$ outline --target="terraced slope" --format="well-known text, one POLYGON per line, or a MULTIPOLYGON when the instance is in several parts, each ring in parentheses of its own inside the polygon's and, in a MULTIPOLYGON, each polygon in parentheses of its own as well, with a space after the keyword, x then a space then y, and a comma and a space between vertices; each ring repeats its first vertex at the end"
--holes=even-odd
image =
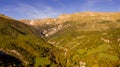
POLYGON ((50 65, 58 66, 60 65, 59 61, 56 61, 58 57, 57 56, 59 51, 53 46, 46 41, 44 39, 42 35, 43 34, 40 34, 37 30, 30 26, 15 20, 8 17, 2 14, 0 14, 0 66, 7 67, 5 66, 9 67, 7 66, 17 67, 26 66, 31 67, 36 66, 34 67, 43 66, 52 66, 50 65))

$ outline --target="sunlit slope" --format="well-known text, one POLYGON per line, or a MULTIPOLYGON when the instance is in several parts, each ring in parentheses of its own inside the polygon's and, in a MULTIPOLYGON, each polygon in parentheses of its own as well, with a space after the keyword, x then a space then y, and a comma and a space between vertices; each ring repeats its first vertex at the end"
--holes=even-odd
POLYGON ((60 30, 62 30, 68 27, 73 27, 71 28, 76 27, 74 28, 80 31, 82 30, 83 31, 99 31, 106 30, 112 28, 119 28, 120 26, 120 13, 118 12, 78 12, 80 13, 67 14, 63 14, 59 16, 56 18, 49 18, 43 19, 27 20, 20 20, 23 22, 30 25, 35 26, 36 30, 37 29, 47 36, 51 35, 59 31, 60 30))
MULTIPOLYGON (((77 66, 98 67, 115 67, 120 66, 120 25, 119 16, 113 14, 114 16, 114 18, 112 18, 116 21, 109 20, 109 21, 105 18, 104 20, 100 19, 102 20, 98 19, 100 18, 99 16, 91 17, 92 18, 90 19, 94 19, 92 22, 89 18, 90 18, 88 15, 87 13, 86 18, 84 18, 84 20, 79 18, 80 17, 73 16, 73 18, 78 18, 80 19, 77 19, 78 22, 75 21, 75 19, 71 19, 71 21, 69 21, 69 20, 62 24, 64 28, 47 37, 48 38, 48 42, 54 44, 54 46, 58 47, 59 49, 63 50, 62 55, 63 53, 66 59, 66 62, 64 62, 66 66, 77 66), (88 20, 87 17, 89 17, 88 20), (95 19, 93 18, 97 18, 95 19), (95 22, 95 26, 94 24, 95 22), (81 20, 83 21, 80 21, 81 20)), ((78 16, 80 15, 75 14, 78 16)))
MULTIPOLYGON (((37 67, 41 65, 41 66, 45 65, 44 66, 50 65, 48 66, 53 65, 59 65, 57 61, 56 60, 57 52, 56 48, 55 48, 44 40, 42 34, 41 34, 36 30, 32 27, 28 25, 25 25, 25 24, 18 21, 12 19, 6 16, 2 15, 0 15, 0 52, 1 50, 0 56, 4 55, 5 52, 6 55, 5 56, 9 58, 10 59, 5 59, 1 58, 0 61, 0 66, 6 66, 7 63, 7 66, 12 66, 19 67, 19 66, 21 67, 22 65, 31 67, 35 66, 37 67), (9 57, 11 56, 13 57, 18 59, 23 63, 19 64, 20 63, 16 64, 11 62, 15 60, 9 57), (6 63, 2 61, 6 60, 5 61, 9 60, 7 61, 10 61, 6 63), (9 55, 10 55, 10 56, 6 56, 9 55)), ((17 60, 16 62, 18 62, 17 60)))
POLYGON ((68 31, 64 31, 64 30, 58 33, 55 33, 57 34, 53 36, 55 37, 50 38, 49 41, 50 43, 55 44, 55 46, 64 51, 63 52, 63 53, 67 60, 67 62, 66 63, 70 66, 79 65, 82 63, 80 62, 85 63, 85 66, 90 67, 95 65, 103 67, 107 67, 112 66, 110 67, 115 67, 120 65, 120 48, 119 50, 120 46, 120 28, 116 28, 118 29, 112 29, 105 31, 100 32, 98 31, 88 31, 90 32, 84 31, 78 31, 74 30, 68 31), (68 64, 69 62, 70 64, 68 64))
POLYGON ((56 18, 52 18, 31 20, 28 24, 33 25, 36 29, 41 31, 45 36, 49 43, 53 44, 53 46, 61 50, 60 57, 61 57, 59 61, 60 61, 62 66, 69 67, 79 66, 88 67, 115 67, 120 66, 120 44, 120 13, 118 12, 80 12, 81 13, 67 14, 63 14, 56 18))

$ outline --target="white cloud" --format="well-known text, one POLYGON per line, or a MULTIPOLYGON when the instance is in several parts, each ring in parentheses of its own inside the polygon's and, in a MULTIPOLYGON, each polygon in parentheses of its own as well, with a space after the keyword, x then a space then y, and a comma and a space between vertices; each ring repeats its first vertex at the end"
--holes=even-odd
POLYGON ((97 8, 95 7, 99 4, 97 3, 103 3, 104 2, 109 3, 107 2, 112 2, 114 0, 86 0, 86 2, 81 5, 81 11, 92 11, 90 10, 95 11, 101 9, 97 7, 97 8))
POLYGON ((25 4, 21 3, 23 4, 18 4, 20 5, 16 8, 13 8, 14 10, 24 14, 28 16, 28 18, 32 19, 45 18, 50 17, 54 17, 58 15, 59 13, 59 11, 57 11, 51 7, 49 6, 44 5, 42 8, 38 8, 31 5, 25 4))

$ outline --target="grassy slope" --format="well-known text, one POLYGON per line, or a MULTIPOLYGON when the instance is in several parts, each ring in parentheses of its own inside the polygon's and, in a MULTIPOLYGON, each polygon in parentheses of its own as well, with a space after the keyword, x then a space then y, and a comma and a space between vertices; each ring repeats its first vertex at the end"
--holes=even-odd
MULTIPOLYGON (((29 64, 34 64, 35 62, 35 66, 42 65, 42 66, 47 65, 53 67, 64 67, 83 66, 92 67, 90 66, 97 67, 99 66, 104 67, 115 67, 120 66, 120 42, 120 29, 119 27, 120 23, 118 19, 115 22, 111 21, 105 21, 95 17, 97 19, 92 20, 91 21, 92 17, 90 17, 80 20, 83 17, 78 17, 79 15, 75 16, 77 17, 71 17, 70 20, 69 20, 62 24, 66 28, 64 28, 58 31, 54 34, 50 36, 47 38, 50 43, 54 44, 53 46, 49 44, 38 35, 39 34, 36 30, 29 26, 14 20, 4 17, 0 17, 0 24, 1 22, 0 29, 0 46, 1 50, 14 56, 15 57, 16 57, 25 63, 25 61, 29 62, 29 64), (18 58, 16 53, 15 55, 14 52, 10 52, 10 50, 15 50, 21 54, 23 56, 18 58), (97 24, 93 27, 92 28, 93 23, 94 22, 97 24)), ((50 25, 49 27, 44 25, 44 26, 40 28, 44 28, 48 29, 52 27, 50 25)), ((55 26, 57 25, 52 25, 55 26)))
POLYGON ((0 15, 0 51, 1 51, 12 56, 18 58, 21 62, 22 60, 23 65, 32 66, 33 66, 33 65, 37 67, 39 65, 49 65, 53 64, 55 65, 59 65, 59 61, 58 63, 55 58, 56 58, 55 55, 57 56, 56 52, 57 54, 56 48, 55 48, 44 40, 36 30, 30 26, 26 25, 25 24, 18 21, 12 19, 8 17, 2 15, 1 17, 0 15), (39 62, 42 60, 42 63, 39 62), (40 60, 37 60, 38 59, 40 60), (46 62, 47 61, 49 62, 46 62))
MULTIPOLYGON (((119 53, 120 49, 119 50, 120 46, 120 28, 110 27, 110 28, 106 30, 96 31, 85 31, 80 29, 81 26, 72 22, 67 23, 73 26, 71 26, 66 28, 65 28, 48 37, 48 41, 51 43, 56 44, 54 45, 64 51, 60 53, 64 54, 64 56, 66 59, 66 60, 63 64, 63 65, 68 66, 78 66, 83 64, 81 63, 86 63, 85 66, 89 67, 93 66, 97 67, 95 66, 107 67, 111 66, 112 67, 120 66, 120 51, 119 53)), ((115 22, 118 23, 120 22, 115 22)), ((111 23, 113 23, 112 21, 111 23)))

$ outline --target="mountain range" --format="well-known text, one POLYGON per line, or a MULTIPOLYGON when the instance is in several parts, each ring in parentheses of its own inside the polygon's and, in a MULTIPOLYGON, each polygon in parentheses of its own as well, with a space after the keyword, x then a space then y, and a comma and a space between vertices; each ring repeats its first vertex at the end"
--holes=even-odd
POLYGON ((31 20, 25 19, 19 20, 15 20, 2 14, 0 14, 0 56, 3 57, 4 55, 4 58, 0 58, 0 65, 3 66, 8 66, 19 67, 23 66, 34 67, 40 67, 38 66, 47 67, 119 67, 120 65, 120 16, 120 12, 78 12, 80 13, 68 14, 63 14, 55 18, 35 19, 31 20), (5 61, 8 60, 10 61, 5 61))

